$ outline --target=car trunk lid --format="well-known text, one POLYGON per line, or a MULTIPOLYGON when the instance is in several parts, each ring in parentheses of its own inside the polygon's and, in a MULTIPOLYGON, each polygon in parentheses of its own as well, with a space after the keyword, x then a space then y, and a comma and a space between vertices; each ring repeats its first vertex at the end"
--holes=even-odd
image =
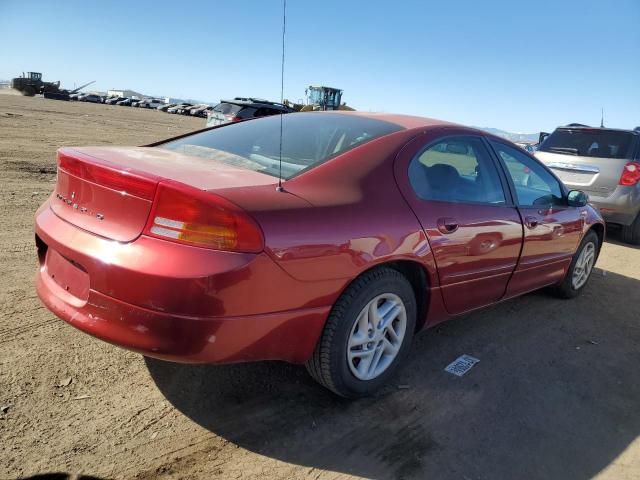
POLYGON ((259 185, 275 184, 273 177, 246 169, 168 150, 150 147, 85 147, 76 149, 63 148, 58 153, 58 177, 51 208, 59 217, 78 227, 104 237, 122 242, 132 241, 142 233, 150 213, 158 184, 164 180, 176 181, 199 190, 214 190, 259 185))
POLYGON ((596 194, 600 196, 611 194, 617 187, 623 169, 628 160, 624 159, 580 156, 538 151, 535 155, 540 160, 556 174, 569 188, 573 188, 596 194))

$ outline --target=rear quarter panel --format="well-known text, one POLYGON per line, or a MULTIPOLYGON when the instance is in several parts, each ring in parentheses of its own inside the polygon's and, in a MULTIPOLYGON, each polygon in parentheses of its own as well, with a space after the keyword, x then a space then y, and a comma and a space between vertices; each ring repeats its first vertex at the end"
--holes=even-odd
POLYGON ((283 182, 284 192, 279 192, 272 186, 249 190, 231 189, 219 192, 250 212, 263 228, 267 251, 282 268, 293 277, 304 282, 340 279, 344 288, 353 279, 373 266, 392 260, 411 260, 419 263, 426 269, 432 287, 438 284, 432 255, 425 235, 413 212, 399 192, 393 173, 393 162, 397 153, 415 133, 407 130, 377 139, 350 151, 290 180, 283 182))

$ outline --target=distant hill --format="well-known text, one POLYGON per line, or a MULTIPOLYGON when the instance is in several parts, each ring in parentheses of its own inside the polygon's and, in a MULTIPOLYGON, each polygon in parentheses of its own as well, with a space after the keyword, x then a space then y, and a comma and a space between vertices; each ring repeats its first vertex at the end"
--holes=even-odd
POLYGON ((539 137, 539 133, 533 133, 529 134, 521 133, 514 133, 502 130, 496 128, 486 127, 475 127, 497 136, 505 138, 511 141, 530 141, 537 142, 539 137))

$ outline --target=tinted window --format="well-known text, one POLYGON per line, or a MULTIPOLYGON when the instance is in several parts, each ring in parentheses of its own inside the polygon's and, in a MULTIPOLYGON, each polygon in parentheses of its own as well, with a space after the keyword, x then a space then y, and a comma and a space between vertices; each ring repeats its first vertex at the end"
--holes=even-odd
POLYGON ((234 104, 228 103, 220 103, 214 107, 213 111, 224 114, 228 114, 232 115, 235 114, 242 109, 242 106, 234 104))
POLYGON ((535 160, 514 148, 498 142, 491 142, 506 167, 515 187, 518 203, 523 206, 541 206, 560 205, 564 204, 561 186, 557 179, 535 160))
POLYGON ((496 167, 481 139, 474 137, 450 137, 433 144, 417 155, 410 163, 409 172, 410 183, 418 196, 425 200, 495 204, 505 204, 505 198, 496 167))
POLYGON ((238 166, 278 177, 279 172, 280 146, 280 129, 282 117, 282 174, 285 179, 348 150, 384 135, 402 130, 401 126, 383 121, 348 114, 310 112, 279 116, 270 116, 259 119, 236 123, 185 137, 160 145, 160 147, 210 159, 214 161, 238 166))
POLYGON ((633 145, 633 134, 629 132, 611 130, 591 129, 570 129, 564 128, 555 130, 543 143, 539 148, 540 151, 564 154, 569 155, 576 155, 589 157, 610 158, 626 159, 631 158, 633 145))
POLYGON ((253 118, 258 110, 254 107, 244 107, 235 114, 239 118, 244 119, 253 118))
POLYGON ((257 110, 254 114, 255 117, 260 117, 273 115, 275 113, 279 113, 279 112, 269 108, 263 107, 257 110))

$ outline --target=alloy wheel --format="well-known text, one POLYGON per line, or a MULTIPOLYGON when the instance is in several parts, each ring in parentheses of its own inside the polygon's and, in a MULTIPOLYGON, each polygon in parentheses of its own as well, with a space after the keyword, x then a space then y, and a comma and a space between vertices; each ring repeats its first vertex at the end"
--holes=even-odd
POLYGON ((347 360, 351 372, 357 379, 365 381, 374 379, 379 376, 391 365, 398 354, 406 333, 407 321, 407 313, 403 301, 396 294, 386 293, 374 298, 364 307, 356 319, 352 328, 348 339, 347 360))
POLYGON ((581 251, 575 264, 572 277, 572 285, 575 290, 580 289, 585 284, 589 277, 595 262, 595 245, 591 242, 585 244, 584 248, 581 251))

